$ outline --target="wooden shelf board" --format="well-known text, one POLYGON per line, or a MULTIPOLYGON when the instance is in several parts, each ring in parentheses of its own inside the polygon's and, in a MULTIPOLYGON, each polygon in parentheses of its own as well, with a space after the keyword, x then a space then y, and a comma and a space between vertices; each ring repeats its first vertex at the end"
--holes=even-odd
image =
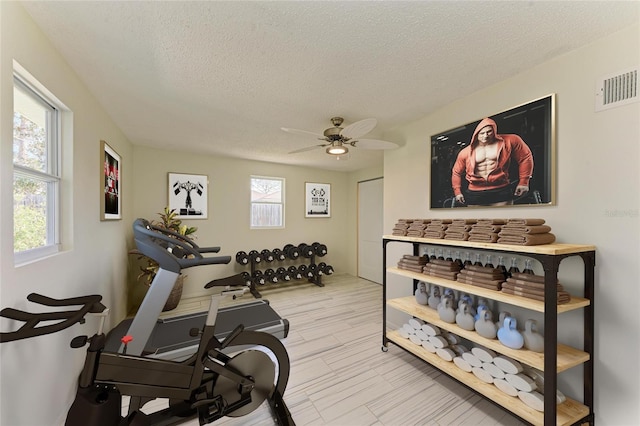
MULTIPOLYGON (((544 302, 529 298, 508 294, 495 290, 491 290, 476 286, 419 273, 401 269, 394 267, 388 267, 387 271, 394 274, 430 283, 475 295, 521 307, 538 312, 544 312, 544 302)), ((590 305, 590 300, 572 296, 570 302, 557 305, 557 312, 562 313, 582 308, 590 305)))
MULTIPOLYGON (((516 397, 512 397, 504 393, 491 384, 481 381, 474 375, 460 369, 452 362, 445 361, 436 355, 429 352, 423 348, 402 337, 395 331, 387 331, 386 336, 391 341, 461 382, 525 420, 535 425, 544 425, 544 414, 529 407, 516 397)), ((573 424, 589 415, 589 408, 574 400, 568 398, 564 403, 557 405, 556 424, 561 426, 573 424)))
MULTIPOLYGON (((409 296, 387 300, 387 305, 430 323, 461 337, 508 356, 534 368, 544 371, 544 354, 530 351, 525 349, 515 350, 502 345, 497 339, 488 339, 481 336, 474 331, 470 331, 460 328, 457 324, 453 324, 442 321, 436 311, 427 306, 418 304, 413 296, 409 296)), ((558 373, 587 362, 590 358, 589 354, 566 345, 560 344, 557 345, 557 371, 558 373)))
POLYGON ((493 243, 488 243, 452 240, 400 236, 388 235, 383 235, 383 239, 408 242, 415 242, 425 244, 474 248, 489 249, 497 251, 555 255, 581 253, 595 250, 595 246, 591 245, 561 244, 561 243, 530 246, 512 245, 493 243))

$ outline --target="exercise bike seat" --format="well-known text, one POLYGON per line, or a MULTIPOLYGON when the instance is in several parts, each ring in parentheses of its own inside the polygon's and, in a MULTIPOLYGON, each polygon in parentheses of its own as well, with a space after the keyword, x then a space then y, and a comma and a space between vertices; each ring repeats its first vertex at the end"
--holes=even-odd
POLYGON ((243 287, 245 284, 242 274, 238 274, 227 277, 213 280, 207 283, 203 288, 208 289, 216 286, 243 287))

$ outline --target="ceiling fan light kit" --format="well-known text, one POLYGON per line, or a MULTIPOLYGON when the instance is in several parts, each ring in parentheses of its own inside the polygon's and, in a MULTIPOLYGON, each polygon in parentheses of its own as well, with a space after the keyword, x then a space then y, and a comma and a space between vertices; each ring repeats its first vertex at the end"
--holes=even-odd
MULTIPOLYGON (((329 128, 325 130, 322 135, 306 131, 282 127, 281 129, 286 132, 304 136, 312 136, 327 143, 320 144, 296 150, 290 152, 290 154, 302 152, 322 147, 326 147, 326 153, 330 155, 339 156, 347 154, 350 151, 347 145, 364 149, 392 149, 397 147, 396 143, 372 139, 357 139, 370 132, 377 124, 377 120, 373 118, 364 119, 351 124, 343 128, 341 126, 343 122, 343 117, 334 117, 330 119, 334 127, 329 128)), ((349 157, 341 157, 345 159, 349 157)))
POLYGON ((348 148, 344 146, 339 142, 334 142, 326 149, 326 153, 333 155, 341 155, 345 154, 349 152, 348 148))

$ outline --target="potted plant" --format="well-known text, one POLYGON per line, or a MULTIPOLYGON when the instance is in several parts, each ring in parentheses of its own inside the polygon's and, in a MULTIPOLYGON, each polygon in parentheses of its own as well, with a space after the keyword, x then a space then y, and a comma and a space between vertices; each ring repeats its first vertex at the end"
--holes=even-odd
MULTIPOLYGON (((182 224, 181 220, 177 218, 178 214, 175 209, 171 209, 166 206, 163 211, 159 213, 160 219, 151 222, 152 225, 170 230, 191 239, 195 238, 195 233, 198 227, 192 227, 182 224)), ((150 286, 158 271, 159 267, 158 263, 154 260, 146 256, 135 248, 128 253, 136 255, 143 262, 139 267, 140 272, 137 277, 137 281, 143 283, 147 286, 150 286)), ((168 311, 174 309, 178 304, 182 294, 184 275, 180 274, 168 299, 162 311, 168 311)))

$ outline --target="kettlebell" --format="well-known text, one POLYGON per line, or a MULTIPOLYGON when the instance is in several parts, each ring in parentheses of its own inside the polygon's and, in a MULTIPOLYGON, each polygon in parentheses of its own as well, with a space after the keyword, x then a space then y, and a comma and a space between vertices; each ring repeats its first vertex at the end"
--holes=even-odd
POLYGON ((455 311, 453 308, 452 298, 448 297, 443 297, 440 302, 438 306, 438 314, 440 319, 448 323, 456 323, 455 317, 456 317, 455 311))
POLYGON ((523 334, 524 344, 525 348, 535 352, 544 352, 544 339, 542 335, 537 332, 537 322, 532 319, 528 319, 525 324, 525 330, 523 334))
POLYGON ((429 298, 428 299, 428 304, 432 309, 437 310, 441 300, 440 291, 440 287, 436 285, 432 285, 434 286, 431 286, 431 294, 429 298))
POLYGON ((470 311, 469 306, 466 302, 462 301, 459 306, 459 310, 455 318, 457 325, 466 330, 470 331, 474 331, 474 318, 470 311))
POLYGON ((495 324, 492 319, 491 311, 484 309, 479 312, 480 318, 475 322, 474 326, 475 330, 479 335, 488 339, 495 339, 497 335, 497 328, 495 324))
POLYGON ((497 333, 498 340, 504 345, 510 348, 514 349, 518 349, 522 348, 524 344, 524 340, 522 335, 517 329, 517 323, 516 319, 510 316, 506 316, 504 320, 504 325, 497 333))

